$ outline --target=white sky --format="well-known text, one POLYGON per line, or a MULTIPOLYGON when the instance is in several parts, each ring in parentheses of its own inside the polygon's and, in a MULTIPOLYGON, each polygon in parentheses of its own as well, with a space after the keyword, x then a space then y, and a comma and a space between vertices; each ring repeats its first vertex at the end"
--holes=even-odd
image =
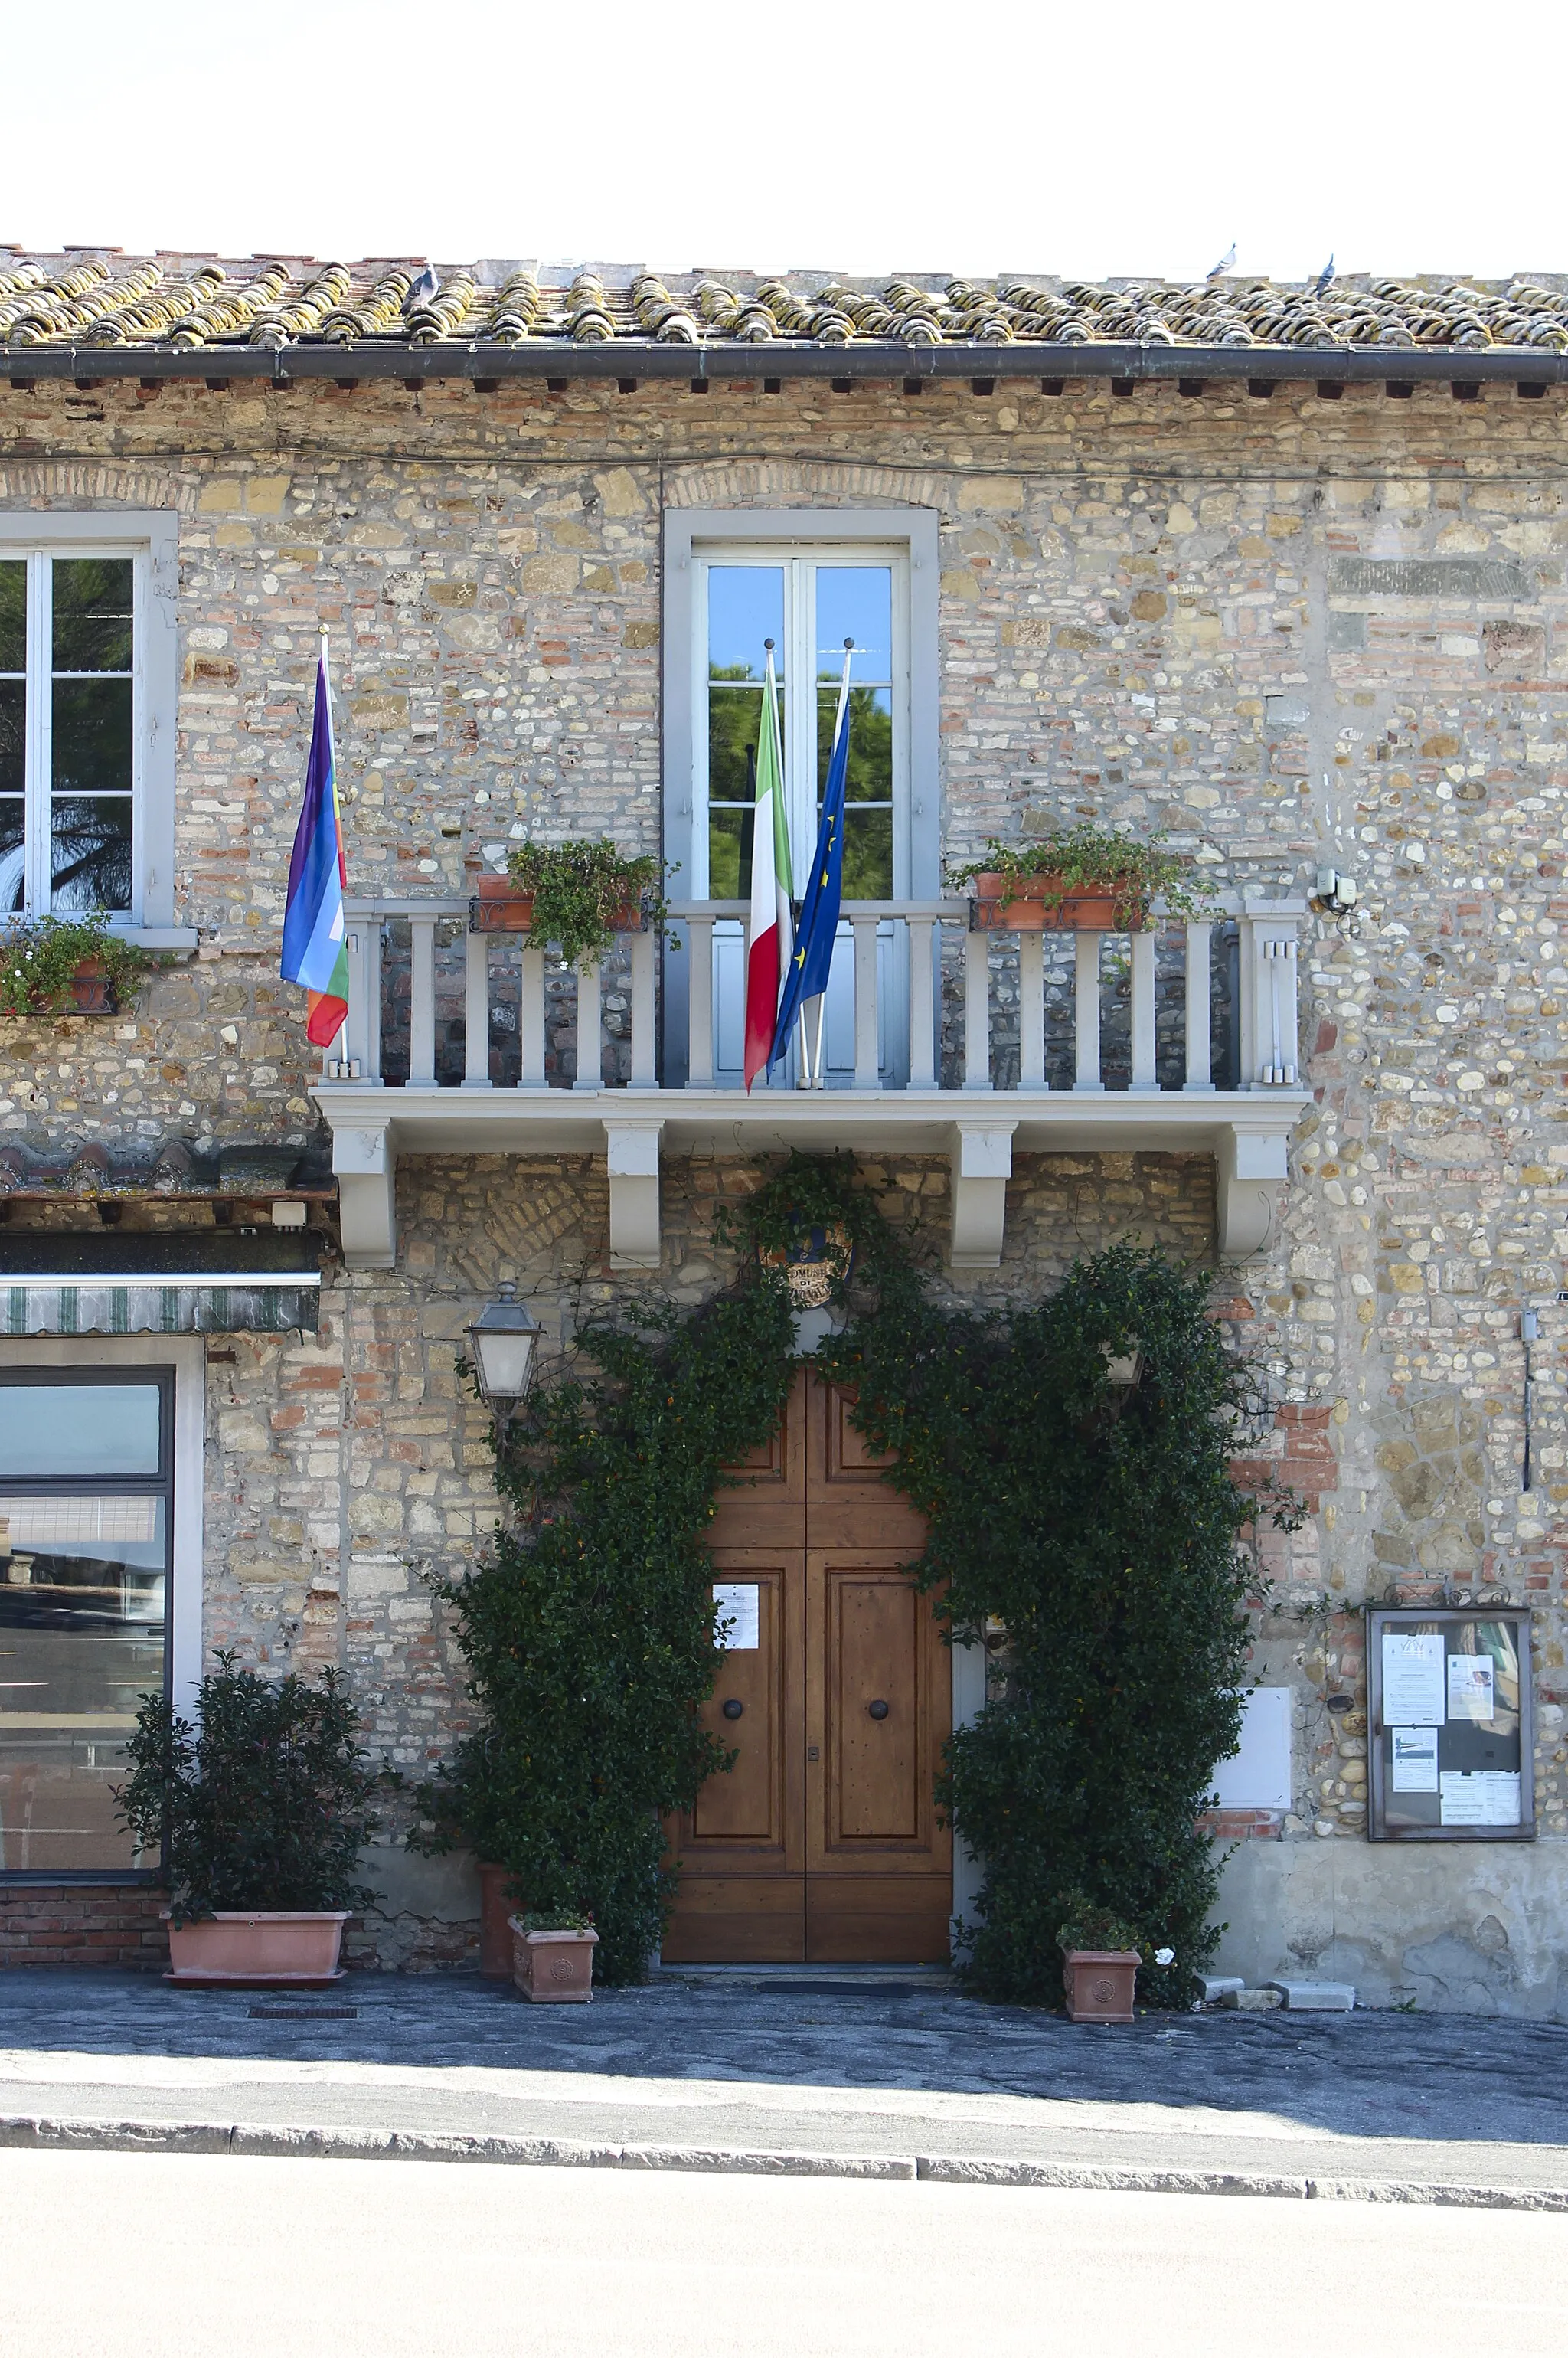
POLYGON ((1238 273, 1302 278, 1335 253, 1340 271, 1479 273, 1568 269, 1561 104, 1567 20, 1556 0, 1461 10, 1454 0, 1331 0, 1290 7, 1261 0, 808 0, 753 8, 733 0, 72 0, 67 7, 0 0, 0 79, 6 103, 0 165, 0 238, 47 251, 71 243, 213 252, 613 261, 687 267, 1201 276, 1235 240, 1238 273))

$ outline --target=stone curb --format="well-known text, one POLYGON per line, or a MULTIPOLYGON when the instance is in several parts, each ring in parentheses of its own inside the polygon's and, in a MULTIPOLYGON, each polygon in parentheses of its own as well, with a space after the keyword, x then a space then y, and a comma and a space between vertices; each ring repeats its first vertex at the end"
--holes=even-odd
POLYGON ((874 2156, 758 2149, 582 2142, 546 2136, 470 2136, 438 2132, 90 2119, 38 2115, 0 2115, 0 2148, 152 2152, 247 2157, 443 2161, 809 2178, 1341 2201, 1568 2213, 1568 2187, 1530 2188, 1428 2180, 1313 2176, 931 2155, 874 2156))

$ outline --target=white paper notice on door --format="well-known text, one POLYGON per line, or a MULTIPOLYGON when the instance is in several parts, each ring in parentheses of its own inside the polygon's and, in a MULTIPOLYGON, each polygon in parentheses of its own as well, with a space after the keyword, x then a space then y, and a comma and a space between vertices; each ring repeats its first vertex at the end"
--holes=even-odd
POLYGON ((1410 1727, 1444 1725, 1444 1640, 1442 1634, 1385 1629, 1382 1639, 1382 1716, 1385 1725, 1410 1727))
POLYGON ((1443 1826, 1518 1826, 1520 1823, 1520 1779, 1518 1772, 1486 1771, 1478 1772, 1443 1772, 1440 1786, 1440 1816, 1443 1826))
POLYGON ((1390 1789, 1396 1792, 1438 1792, 1437 1736, 1434 1728, 1390 1728, 1390 1789))
POLYGON ((1447 1707, 1449 1721, 1490 1722, 1494 1716, 1494 1663, 1490 1655, 1460 1654, 1447 1657, 1447 1707))
POLYGON ((719 1621, 719 1642, 723 1650, 757 1650, 760 1645, 760 1585, 753 1583, 715 1583, 711 1590, 719 1621))

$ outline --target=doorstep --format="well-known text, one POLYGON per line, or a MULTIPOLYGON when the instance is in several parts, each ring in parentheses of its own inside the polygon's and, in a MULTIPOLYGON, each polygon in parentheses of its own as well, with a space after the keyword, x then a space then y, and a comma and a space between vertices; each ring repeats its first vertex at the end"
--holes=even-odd
POLYGON ((741 1992, 762 1991, 781 1995, 851 1995, 857 1992, 885 1995, 941 1994, 954 1987, 954 1974, 948 1966, 926 1965, 791 1963, 764 1963, 660 1966, 650 1978, 663 1986, 741 1992))

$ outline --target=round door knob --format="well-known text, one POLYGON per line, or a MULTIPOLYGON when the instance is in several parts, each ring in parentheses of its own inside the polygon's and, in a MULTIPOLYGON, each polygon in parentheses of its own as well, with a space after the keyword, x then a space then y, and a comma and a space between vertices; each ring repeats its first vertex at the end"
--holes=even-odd
POLYGON ((890 1706, 884 1699, 875 1699, 868 1704, 869 1714, 875 1720, 880 1721, 884 1720, 889 1714, 890 1706))
POLYGON ((726 1699, 721 1707, 723 1715, 727 1720, 733 1721, 739 1720, 742 1716, 744 1706, 741 1701, 735 1698, 726 1699))

